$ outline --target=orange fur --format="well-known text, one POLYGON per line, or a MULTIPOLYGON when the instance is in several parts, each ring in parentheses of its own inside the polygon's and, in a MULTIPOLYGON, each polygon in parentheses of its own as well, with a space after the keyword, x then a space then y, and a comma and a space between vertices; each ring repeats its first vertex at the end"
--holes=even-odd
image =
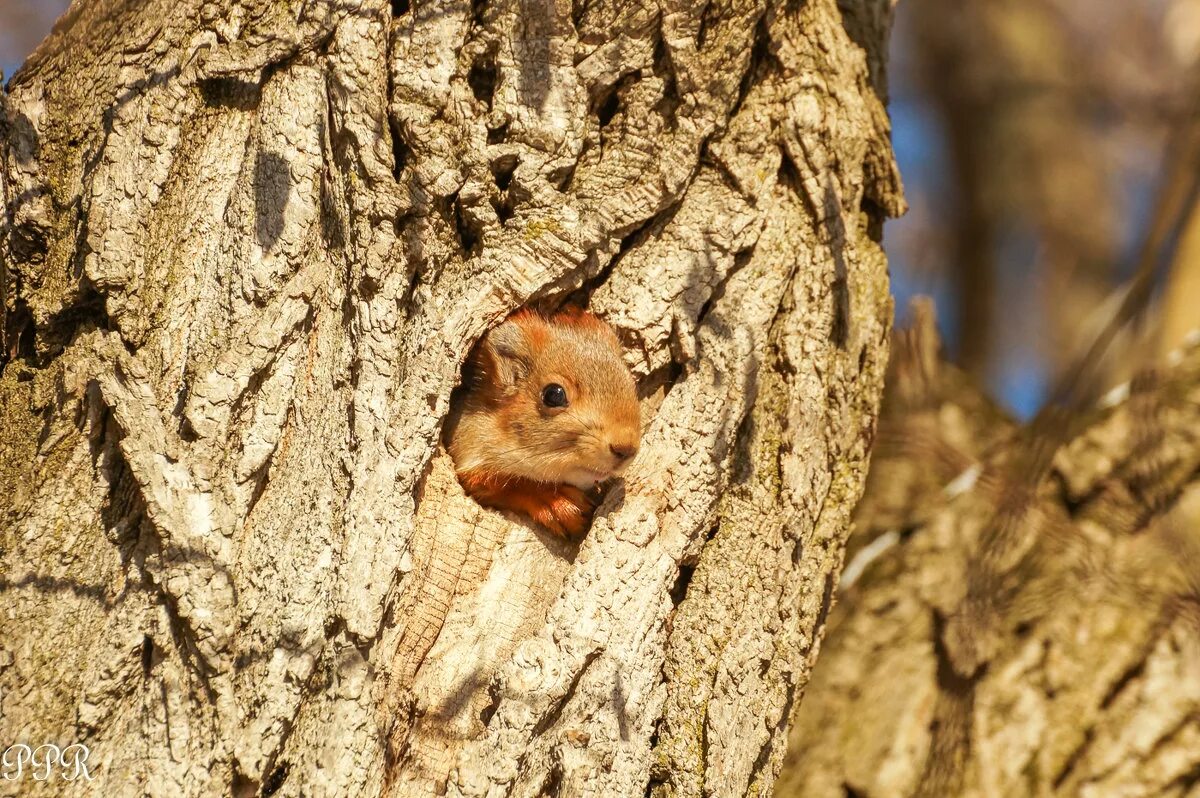
POLYGON ((523 328, 530 337, 532 346, 536 349, 544 345, 549 333, 548 328, 555 324, 591 329, 614 341, 617 339, 610 326, 596 315, 577 306, 567 306, 547 317, 534 310, 526 308, 518 311, 509 318, 523 328))
POLYGON ((569 306, 558 311, 552 318, 553 322, 565 325, 591 329, 616 343, 618 339, 610 326, 604 321, 590 312, 576 306, 569 306))
POLYGON ((525 331, 531 347, 536 350, 541 349, 545 344, 548 334, 546 326, 548 320, 536 311, 526 308, 512 315, 509 320, 515 323, 525 331))
POLYGON ((584 491, 569 485, 537 482, 517 477, 499 477, 474 471, 459 474, 460 481, 467 493, 484 505, 525 515, 552 532, 564 537, 575 537, 583 533, 595 508, 595 503, 584 491))
POLYGON ((635 381, 624 363, 619 340, 609 324, 583 309, 569 308, 548 316, 525 308, 488 333, 473 349, 463 388, 455 399, 445 432, 446 445, 455 460, 457 473, 466 492, 484 505, 521 514, 558 535, 575 538, 587 529, 604 484, 621 474, 638 449, 640 418, 635 381), (543 401, 543 391, 552 383, 565 389, 568 403, 551 407, 543 401))

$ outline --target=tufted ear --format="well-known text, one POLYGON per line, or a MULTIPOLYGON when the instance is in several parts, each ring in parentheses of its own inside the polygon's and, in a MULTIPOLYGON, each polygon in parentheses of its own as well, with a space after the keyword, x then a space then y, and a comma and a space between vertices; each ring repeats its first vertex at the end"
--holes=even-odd
POLYGON ((525 324, 521 323, 522 319, 514 317, 506 321, 489 332, 485 337, 481 347, 481 365, 487 374, 485 381, 490 377, 491 384, 502 394, 511 393, 516 387, 531 371, 533 359, 532 342, 525 324))

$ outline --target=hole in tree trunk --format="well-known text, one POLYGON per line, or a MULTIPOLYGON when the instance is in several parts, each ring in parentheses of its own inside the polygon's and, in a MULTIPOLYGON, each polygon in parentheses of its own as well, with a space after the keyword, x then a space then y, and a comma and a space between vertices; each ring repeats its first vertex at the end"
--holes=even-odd
POLYGON ((144 635, 141 653, 141 660, 143 675, 147 678, 150 674, 153 666, 154 652, 154 646, 153 639, 148 635, 144 635))
POLYGON ((681 604, 685 597, 693 574, 695 569, 694 566, 681 565, 678 576, 670 591, 670 595, 673 605, 677 607, 681 604))
POLYGON ((462 203, 456 194, 451 200, 451 216, 464 257, 469 258, 475 256, 480 237, 480 232, 468 216, 463 213, 462 203))
POLYGON ((640 81, 640 71, 634 71, 623 76, 596 97, 595 104, 595 112, 601 129, 605 128, 612 120, 620 110, 622 105, 622 94, 626 88, 640 81))
POLYGON ((467 75, 467 82, 472 91, 475 98, 491 109, 498 76, 493 54, 489 54, 473 64, 467 75))
POLYGON ((605 127, 612 120, 619 108, 619 97, 615 90, 608 95, 600 106, 597 113, 599 122, 601 127, 605 127))
POLYGON ((261 795, 265 798, 274 794, 279 790, 287 776, 289 769, 287 763, 282 763, 275 767, 275 768, 264 782, 261 795))
POLYGON ((509 123, 505 123, 496 128, 489 128, 487 134, 487 144, 498 144, 503 142, 506 138, 508 133, 509 127, 509 123))
POLYGON ((574 176, 577 163, 573 162, 571 164, 561 167, 550 172, 547 176, 549 180, 559 192, 565 192, 569 189, 574 176))
POLYGON ((588 0, 575 0, 572 6, 572 15, 571 13, 572 24, 577 32, 581 27, 589 5, 588 0))
POLYGON ((501 695, 499 691, 499 686, 493 682, 488 684, 488 703, 481 709, 479 717, 482 724, 486 727, 490 722, 498 708, 501 700, 501 695))
POLYGON ((393 173, 395 179, 399 180, 402 172, 409 160, 411 153, 411 148, 409 147, 394 122, 390 126, 392 150, 394 158, 393 173))
POLYGON ((5 344, 0 354, 0 370, 11 359, 23 359, 32 365, 36 357, 36 325, 31 311, 24 299, 17 299, 13 312, 5 320, 5 329, 0 330, 0 339, 5 344))
POLYGON ((238 110, 252 110, 257 107, 261 96, 261 85, 254 81, 246 81, 233 78, 222 77, 203 79, 199 83, 202 98, 207 105, 238 110))
POLYGON ((660 38, 656 45, 653 56, 652 67, 653 74, 663 80, 662 96, 655 105, 655 109, 665 121, 668 130, 673 131, 677 129, 678 122, 677 113, 680 102, 676 73, 667 48, 660 38))
POLYGON ((494 178, 495 184, 499 190, 504 191, 508 189, 515 171, 519 162, 516 154, 509 154, 493 160, 490 167, 494 178))
POLYGON ((708 38, 708 32, 713 22, 712 18, 716 10, 715 3, 709 2, 705 7, 701 15, 696 40, 696 49, 699 50, 704 48, 708 38))
POLYGON ((493 199, 491 202, 494 210, 501 225, 504 225, 514 214, 514 210, 509 200, 505 198, 503 199, 493 199))
POLYGON ((787 187, 798 194, 802 196, 803 184, 799 172, 789 156, 786 152, 782 152, 780 163, 777 173, 777 181, 782 185, 787 187))

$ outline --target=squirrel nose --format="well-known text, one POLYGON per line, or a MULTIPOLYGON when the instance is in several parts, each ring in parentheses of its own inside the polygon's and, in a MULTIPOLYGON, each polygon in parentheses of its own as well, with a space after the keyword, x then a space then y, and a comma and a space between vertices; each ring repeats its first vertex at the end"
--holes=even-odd
POLYGON ((637 452, 637 447, 633 445, 623 444, 610 444, 610 451, 619 461, 623 462, 633 457, 637 452))

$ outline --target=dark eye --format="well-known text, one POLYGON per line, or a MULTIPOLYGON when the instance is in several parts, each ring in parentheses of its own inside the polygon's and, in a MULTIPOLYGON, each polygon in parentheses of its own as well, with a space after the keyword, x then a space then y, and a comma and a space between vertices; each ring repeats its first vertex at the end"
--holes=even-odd
POLYGON ((555 408, 566 407, 568 404, 568 398, 565 389, 560 384, 552 383, 544 387, 542 393, 542 398, 543 404, 547 407, 555 408))

